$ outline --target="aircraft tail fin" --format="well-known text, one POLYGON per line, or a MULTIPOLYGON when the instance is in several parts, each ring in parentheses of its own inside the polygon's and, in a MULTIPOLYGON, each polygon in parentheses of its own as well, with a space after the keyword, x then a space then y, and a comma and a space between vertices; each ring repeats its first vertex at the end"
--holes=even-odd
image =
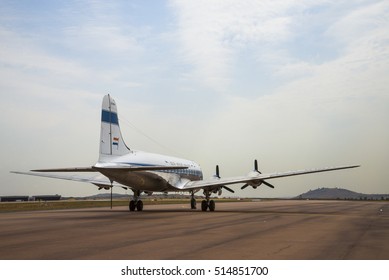
POLYGON ((100 145, 100 153, 99 160, 105 157, 114 156, 119 156, 127 154, 130 152, 123 139, 120 128, 118 116, 116 103, 113 98, 109 95, 104 96, 102 104, 101 122, 100 145))

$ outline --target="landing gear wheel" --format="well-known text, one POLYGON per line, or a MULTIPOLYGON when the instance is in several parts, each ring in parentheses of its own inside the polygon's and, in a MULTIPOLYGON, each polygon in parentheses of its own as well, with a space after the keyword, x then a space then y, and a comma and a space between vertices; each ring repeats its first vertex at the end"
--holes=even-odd
POLYGON ((138 211, 142 211, 143 209, 143 202, 140 200, 139 200, 136 205, 137 212, 138 211))
POLYGON ((203 211, 207 211, 208 205, 207 201, 205 200, 203 200, 201 204, 201 210, 203 211))
POLYGON ((215 204, 214 200, 210 200, 209 203, 209 209, 210 211, 214 211, 215 209, 215 204))
POLYGON ((193 197, 191 200, 191 209, 196 209, 197 208, 196 205, 196 201, 193 197))
POLYGON ((135 211, 136 205, 134 200, 131 200, 129 204, 129 210, 131 211, 135 211))

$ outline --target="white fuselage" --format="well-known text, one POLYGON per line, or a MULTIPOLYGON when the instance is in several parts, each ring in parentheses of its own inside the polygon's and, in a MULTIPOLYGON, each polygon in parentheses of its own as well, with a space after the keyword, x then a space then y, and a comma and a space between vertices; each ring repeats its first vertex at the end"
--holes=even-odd
POLYGON ((99 167, 111 167, 113 168, 103 171, 102 173, 112 180, 138 190, 154 192, 176 191, 181 188, 179 187, 184 185, 189 181, 203 180, 203 175, 200 166, 196 163, 192 161, 184 159, 139 151, 131 150, 128 154, 114 157, 110 156, 104 157, 100 157, 99 162, 94 166, 99 167), (151 171, 131 171, 125 172, 116 170, 112 167, 123 167, 123 166, 134 167, 142 167, 165 166, 168 168, 185 166, 188 169, 171 169, 151 171))

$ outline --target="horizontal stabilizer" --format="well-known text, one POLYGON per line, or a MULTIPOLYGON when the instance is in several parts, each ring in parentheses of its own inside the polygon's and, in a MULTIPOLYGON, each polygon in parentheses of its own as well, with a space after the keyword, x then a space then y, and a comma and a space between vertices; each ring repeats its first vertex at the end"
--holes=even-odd
POLYGON ((123 185, 116 182, 111 182, 106 176, 97 172, 91 173, 86 172, 76 173, 69 172, 65 173, 57 172, 59 173, 51 172, 27 172, 11 171, 11 173, 27 175, 57 179, 61 179, 65 180, 81 182, 90 183, 100 187, 102 186, 107 187, 128 187, 123 185))
POLYGON ((98 171, 96 170, 92 167, 76 167, 72 168, 64 168, 48 169, 44 169, 30 170, 33 172, 94 172, 98 171))

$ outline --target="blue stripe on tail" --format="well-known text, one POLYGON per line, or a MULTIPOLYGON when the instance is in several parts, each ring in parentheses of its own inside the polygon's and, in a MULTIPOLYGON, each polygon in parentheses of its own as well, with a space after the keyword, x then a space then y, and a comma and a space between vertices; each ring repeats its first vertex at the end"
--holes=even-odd
POLYGON ((113 112, 105 111, 107 110, 102 110, 102 116, 101 121, 104 122, 108 123, 115 124, 119 125, 118 120, 118 118, 117 113, 113 112))

